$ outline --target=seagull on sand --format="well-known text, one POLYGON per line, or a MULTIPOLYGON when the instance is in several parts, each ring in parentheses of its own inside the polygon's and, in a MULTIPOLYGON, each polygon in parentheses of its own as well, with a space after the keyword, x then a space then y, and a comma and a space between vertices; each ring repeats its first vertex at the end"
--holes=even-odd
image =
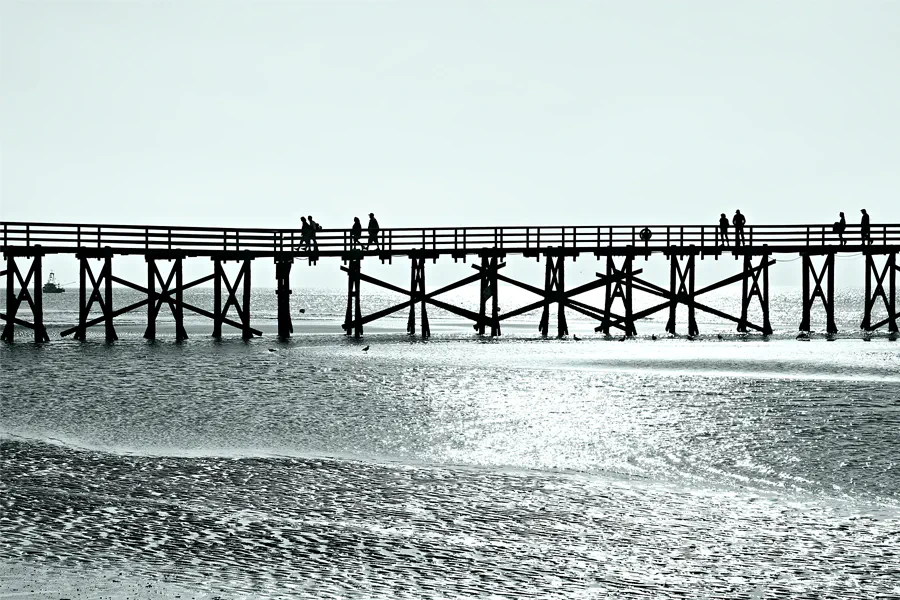
POLYGON ((362 348, 363 353, 364 352, 367 352, 371 346, 367 345, 366 346, 362 348))

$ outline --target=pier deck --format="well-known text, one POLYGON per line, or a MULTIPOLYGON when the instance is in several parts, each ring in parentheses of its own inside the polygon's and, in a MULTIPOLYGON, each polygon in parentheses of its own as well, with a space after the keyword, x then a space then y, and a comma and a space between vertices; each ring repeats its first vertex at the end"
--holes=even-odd
POLYGON ((235 327, 247 339, 262 333, 250 325, 251 264, 254 259, 272 259, 276 266, 279 337, 286 338, 293 332, 290 313, 290 271, 295 258, 305 258, 311 266, 323 258, 340 258, 348 278, 347 311, 343 329, 346 334, 361 337, 364 324, 409 308, 408 333, 416 333, 416 304, 420 304, 421 335, 430 336, 426 305, 435 306, 472 321, 478 334, 500 335, 502 321, 541 308, 540 333, 548 335, 550 305, 557 304, 557 336, 568 335, 565 307, 598 321, 597 331, 636 335, 636 321, 664 310, 670 311, 666 331, 675 334, 678 305, 688 309, 688 335, 699 334, 695 317, 697 309, 736 323, 738 331, 770 334, 768 269, 777 262, 772 256, 789 253, 802 256, 803 314, 799 329, 808 333, 813 308, 819 299, 826 313, 829 334, 838 331, 834 323, 834 257, 840 253, 856 253, 865 255, 866 297, 861 330, 873 331, 886 326, 891 333, 897 333, 896 284, 900 246, 900 224, 872 224, 863 244, 864 233, 859 225, 848 225, 841 235, 830 224, 752 225, 743 227, 743 243, 737 243, 733 226, 728 228, 728 241, 722 239, 717 225, 643 225, 390 228, 381 230, 376 244, 369 245, 366 231, 359 241, 352 239, 349 228, 318 230, 314 247, 307 251, 299 229, 219 228, 177 226, 2 222, 2 250, 5 260, 7 311, 1 339, 12 342, 15 324, 33 329, 36 342, 49 340, 42 320, 42 257, 54 254, 74 255, 80 262, 79 323, 61 333, 84 341, 88 328, 103 323, 107 341, 116 340, 114 317, 147 305, 147 339, 156 337, 155 319, 163 305, 169 306, 176 321, 176 339, 186 339, 183 316, 185 309, 213 320, 213 336, 221 337, 223 324, 235 327), (426 291, 425 261, 445 256, 464 261, 475 257, 472 274, 438 290, 426 291), (727 256, 742 260, 739 272, 710 286, 695 289, 696 258, 727 256), (365 258, 388 262, 407 256, 411 261, 409 290, 362 273, 365 258), (593 282, 567 290, 565 283, 566 258, 576 259, 583 253, 605 259, 605 268, 593 282), (502 275, 506 257, 517 255, 546 261, 544 286, 538 287, 502 275), (360 286, 363 282, 409 296, 407 301, 369 315, 362 315, 360 286), (742 315, 732 315, 701 302, 698 297, 717 288, 741 283, 742 315), (142 255, 148 264, 146 286, 114 276, 112 258, 123 255, 142 255), (538 294, 540 301, 500 314, 497 302, 499 281, 538 294), (671 265, 667 287, 643 279, 633 261, 650 257, 663 254, 671 265), (482 298, 477 312, 441 301, 438 295, 478 282, 482 298), (183 282, 182 262, 195 256, 213 259, 213 273, 192 282, 183 282), (211 281, 215 291, 211 311, 184 302, 183 291, 211 281), (145 300, 125 307, 113 308, 113 283, 147 294, 145 300), (657 296, 663 301, 647 310, 632 311, 632 298, 635 292, 657 296), (591 306, 575 299, 580 293, 605 288, 604 307, 591 306), (230 260, 240 262, 239 273, 230 281, 222 265, 230 260), (748 308, 756 303, 763 309, 761 323, 748 320, 748 308), (874 322, 874 307, 884 305, 888 318, 874 322), (19 308, 30 307, 33 321, 21 319, 19 308), (95 306, 101 315, 90 316, 95 306))

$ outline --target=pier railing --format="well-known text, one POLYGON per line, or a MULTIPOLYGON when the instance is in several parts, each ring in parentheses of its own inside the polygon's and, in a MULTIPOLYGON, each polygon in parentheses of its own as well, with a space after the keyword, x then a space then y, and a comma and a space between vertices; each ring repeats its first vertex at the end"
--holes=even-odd
MULTIPOLYGON (((514 252, 559 248, 568 248, 584 250, 631 247, 657 251, 672 247, 722 248, 735 246, 735 229, 729 226, 727 244, 721 239, 716 225, 651 225, 454 227, 418 228, 386 228, 379 233, 377 250, 386 254, 420 250, 448 254, 493 249, 514 252)), ((38 223, 34 222, 2 222, 2 246, 29 247, 39 245, 63 252, 82 249, 109 248, 120 253, 141 253, 150 250, 178 250, 197 255, 225 251, 250 251, 261 254, 301 251, 304 245, 300 229, 221 228, 137 225, 38 223)), ((745 225, 743 245, 780 247, 786 250, 840 244, 840 237, 831 224, 802 224, 798 225, 745 225)), ((320 254, 342 254, 358 248, 348 229, 322 229, 315 234, 320 254)), ((872 224, 869 231, 874 245, 900 245, 900 224, 872 224)), ((843 236, 849 245, 859 245, 861 233, 860 225, 846 226, 843 236)), ((364 230, 359 242, 365 245, 369 238, 364 230)))

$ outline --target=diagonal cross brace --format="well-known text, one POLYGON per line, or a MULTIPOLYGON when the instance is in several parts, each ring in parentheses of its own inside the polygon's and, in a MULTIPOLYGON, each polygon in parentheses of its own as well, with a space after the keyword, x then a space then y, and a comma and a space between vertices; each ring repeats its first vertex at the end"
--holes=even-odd
MULTIPOLYGON (((113 317, 132 311, 149 303, 149 299, 145 299, 112 312, 113 317)), ((112 281, 130 288, 147 294, 149 289, 117 277, 113 276, 112 281)), ((182 301, 181 306, 186 309, 211 319, 216 318, 212 313, 182 301)), ((216 275, 209 275, 184 285, 179 289, 186 290, 213 279, 216 275)), ((163 300, 171 306, 178 304, 176 300, 169 295, 176 293, 177 288, 164 292, 160 292, 159 295, 166 296, 163 300)), ((106 317, 98 317, 86 322, 85 326, 89 327, 98 324, 103 321, 106 317)), ((242 324, 227 318, 222 318, 223 322, 236 328, 243 328, 242 324)), ((77 326, 61 332, 62 338, 76 332, 77 326)), ((250 329, 255 335, 261 336, 262 332, 256 329, 250 329)))
MULTIPOLYGON (((413 294, 409 291, 359 272, 358 276, 360 280, 395 292, 409 297, 410 299, 393 306, 351 321, 342 325, 345 330, 349 330, 357 324, 365 324, 384 317, 409 307, 415 303, 422 300, 446 311, 479 323, 482 319, 478 313, 437 300, 435 297, 481 279, 482 275, 480 273, 469 276, 439 289, 423 294, 419 293, 413 294)), ((349 273, 349 268, 341 266, 341 270, 349 273)), ((505 263, 501 263, 497 269, 505 267, 505 263)), ((490 319, 485 318, 486 325, 490 324, 490 319)))
POLYGON ((43 324, 42 306, 34 300, 29 288, 34 277, 35 281, 35 295, 40 299, 40 285, 41 255, 33 257, 32 263, 24 280, 13 256, 9 256, 10 268, 1 272, 0 276, 7 275, 7 284, 8 314, 0 313, 0 318, 6 321, 0 339, 11 342, 13 341, 13 324, 20 324, 34 331, 35 341, 49 341, 49 337, 43 324), (16 317, 23 300, 27 301, 32 313, 35 323, 29 323, 16 317), (13 296, 14 284, 13 274, 18 281, 20 288, 19 293, 13 296))
MULTIPOLYGON (((534 310, 543 306, 549 297, 551 302, 559 302, 570 308, 597 320, 602 320, 607 313, 603 310, 572 300, 574 296, 623 280, 630 275, 621 272, 611 276, 599 273, 595 273, 599 279, 565 291, 548 294, 544 290, 499 274, 497 275, 497 279, 531 292, 543 298, 530 304, 511 311, 499 316, 499 320, 505 320, 534 310)), ((611 326, 624 330, 625 326, 620 323, 612 323, 611 326)), ((642 273, 642 268, 632 272, 631 276, 642 273)), ((624 317, 609 313, 613 317, 624 321, 624 317)), ((479 266, 473 264, 473 269, 480 270, 479 266)))
POLYGON ((898 330, 896 304, 896 272, 900 270, 896 263, 896 254, 889 254, 886 258, 884 266, 880 274, 871 254, 866 256, 866 295, 863 320, 859 328, 868 331, 873 331, 885 325, 889 325, 889 331, 895 334, 898 330), (871 320, 872 312, 879 298, 881 299, 887 312, 887 317, 872 326, 871 320), (872 292, 872 282, 874 278, 875 288, 872 292), (885 290, 885 280, 888 284, 888 290, 885 290))
MULTIPOLYGON (((632 319, 638 320, 667 308, 674 302, 684 304, 688 306, 693 305, 695 308, 724 319, 739 323, 740 319, 696 301, 692 298, 673 296, 670 291, 635 276, 633 287, 638 290, 668 299, 665 302, 634 313, 632 319)), ((745 271, 695 291, 694 297, 698 296, 733 283, 740 281, 750 276, 754 272, 775 264, 775 260, 769 260, 750 271, 745 271)), ((763 327, 748 322, 746 327, 763 332, 763 327)), ((623 320, 620 316, 616 322, 611 323, 612 327, 619 325, 623 320)), ((601 328, 595 328, 597 332, 601 328)))

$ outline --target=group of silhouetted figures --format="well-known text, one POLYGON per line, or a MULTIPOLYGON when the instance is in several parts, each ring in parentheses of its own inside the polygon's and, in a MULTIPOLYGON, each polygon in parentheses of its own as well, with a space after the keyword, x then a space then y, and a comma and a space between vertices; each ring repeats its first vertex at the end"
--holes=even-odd
MULTIPOLYGON (((379 247, 378 240, 380 229, 378 222, 375 218, 374 213, 369 213, 368 232, 368 239, 365 245, 361 242, 362 232, 362 226, 359 218, 354 216, 354 222, 350 230, 351 244, 351 249, 369 250, 371 246, 379 247)), ((318 252, 318 245, 315 234, 323 228, 318 223, 314 221, 311 215, 307 217, 301 217, 301 241, 300 250, 318 252)))
MULTIPOLYGON (((744 230, 747 218, 737 209, 730 223, 734 229, 734 247, 746 245, 744 230)), ((870 217, 865 209, 861 209, 862 216, 860 226, 861 243, 870 245, 874 242, 871 237, 870 222, 870 217)), ((729 220, 723 212, 720 217, 716 241, 717 245, 730 245, 728 233, 729 220)), ((843 236, 847 226, 844 212, 839 212, 840 219, 833 224, 833 231, 838 234, 840 245, 844 245, 848 242, 843 236)))
MULTIPOLYGON (((730 246, 729 231, 729 224, 733 227, 734 246, 738 247, 747 244, 744 232, 746 217, 737 209, 730 222, 725 213, 721 214, 716 232, 716 245, 730 246)), ((378 238, 380 229, 378 222, 375 218, 374 213, 369 213, 369 220, 367 228, 368 238, 365 244, 361 241, 363 229, 359 217, 354 217, 354 222, 350 230, 350 247, 352 251, 357 249, 367 251, 373 246, 380 248, 378 238)), ((323 228, 309 216, 302 218, 300 250, 318 252, 317 233, 323 228)), ((865 209, 861 209, 862 214, 860 228, 861 244, 873 244, 870 231, 870 217, 865 209)), ((847 241, 844 236, 847 225, 844 213, 840 212, 840 219, 833 224, 833 231, 838 234, 840 245, 845 245, 847 241)), ((641 231, 641 239, 648 241, 652 234, 648 228, 641 231)))

